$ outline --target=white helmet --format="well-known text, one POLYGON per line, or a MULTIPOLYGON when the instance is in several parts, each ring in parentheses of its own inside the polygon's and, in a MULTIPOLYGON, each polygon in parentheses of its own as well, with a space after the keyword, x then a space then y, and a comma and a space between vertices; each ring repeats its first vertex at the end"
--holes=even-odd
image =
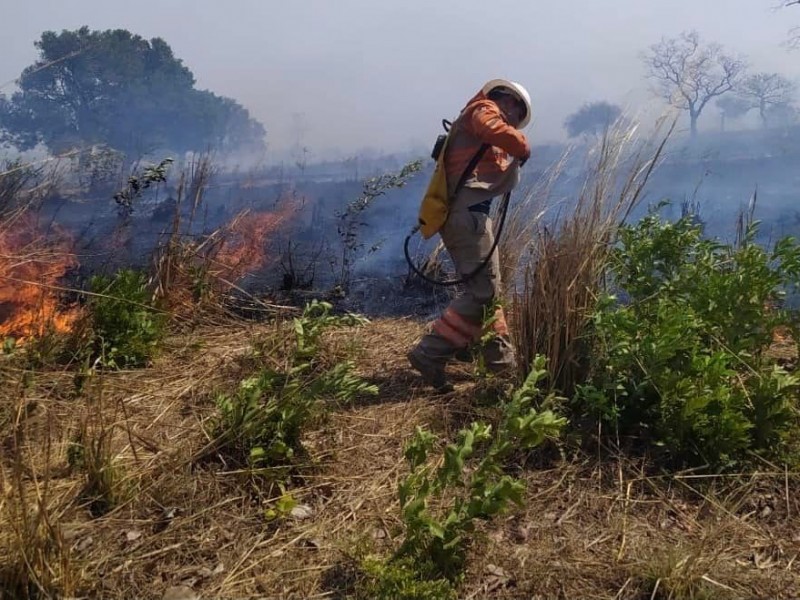
POLYGON ((493 79, 485 84, 481 90, 486 96, 493 90, 497 88, 505 88, 511 92, 525 105, 526 111, 519 124, 518 129, 522 129, 528 125, 531 119, 532 111, 532 107, 529 93, 523 86, 516 82, 504 79, 493 79))

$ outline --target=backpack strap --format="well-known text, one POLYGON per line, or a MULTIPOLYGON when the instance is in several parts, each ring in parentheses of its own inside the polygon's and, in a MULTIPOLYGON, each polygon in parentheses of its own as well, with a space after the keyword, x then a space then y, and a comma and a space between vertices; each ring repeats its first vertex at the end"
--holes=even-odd
MULTIPOLYGON (((451 195, 448 191, 449 197, 454 197, 464 186, 472 173, 475 169, 485 153, 491 146, 491 144, 483 143, 467 165, 451 195)), ((456 134, 461 124, 462 111, 458 118, 452 123, 443 119, 442 124, 449 136, 456 134)))
POLYGON ((463 187, 466 183, 469 177, 475 169, 485 153, 490 148, 491 144, 483 143, 477 152, 472 158, 466 167, 460 178, 452 194, 453 198, 463 187))

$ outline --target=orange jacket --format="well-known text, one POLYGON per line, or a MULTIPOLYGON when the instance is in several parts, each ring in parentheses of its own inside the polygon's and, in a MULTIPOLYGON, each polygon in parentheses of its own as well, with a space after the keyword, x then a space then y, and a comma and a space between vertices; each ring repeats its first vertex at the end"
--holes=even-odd
POLYGON ((474 180, 490 186, 500 179, 511 163, 510 155, 517 158, 526 157, 530 151, 526 137, 518 130, 507 123, 497 104, 480 91, 467 104, 453 125, 453 136, 448 142, 444 159, 447 176, 448 190, 452 194, 464 171, 483 143, 490 143, 492 147, 488 149, 467 181, 474 180))

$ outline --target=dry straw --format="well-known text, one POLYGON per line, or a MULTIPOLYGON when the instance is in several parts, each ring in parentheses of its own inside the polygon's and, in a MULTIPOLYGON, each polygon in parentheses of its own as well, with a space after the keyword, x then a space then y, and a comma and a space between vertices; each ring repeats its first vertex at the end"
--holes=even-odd
POLYGON ((507 229, 500 248, 508 297, 512 308, 514 341, 519 353, 519 367, 522 375, 526 375, 536 354, 548 356, 552 384, 567 394, 571 392, 584 367, 583 337, 586 325, 595 303, 612 243, 618 228, 641 200, 648 181, 663 154, 665 146, 675 126, 662 120, 648 139, 637 138, 637 126, 621 121, 607 131, 588 154, 588 164, 576 198, 553 202, 550 197, 554 185, 563 174, 569 157, 564 157, 509 215, 507 229))

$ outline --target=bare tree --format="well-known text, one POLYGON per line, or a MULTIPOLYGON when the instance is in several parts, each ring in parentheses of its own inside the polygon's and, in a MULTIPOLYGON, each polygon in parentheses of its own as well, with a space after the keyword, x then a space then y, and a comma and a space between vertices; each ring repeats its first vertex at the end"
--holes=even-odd
POLYGON ((721 131, 725 131, 727 121, 737 119, 743 116, 751 110, 752 106, 750 102, 738 96, 730 94, 719 98, 715 103, 721 114, 721 131))
MULTIPOLYGON (((789 30, 788 38, 785 43, 785 46, 790 49, 796 49, 800 48, 800 27, 794 27, 789 30)), ((781 3, 778 8, 788 7, 796 5, 800 5, 800 0, 781 0, 781 3)))
POLYGON ((800 113, 796 107, 790 104, 786 105, 778 105, 770 107, 767 111, 767 120, 772 127, 787 127, 797 124, 800 113))
POLYGON ((695 138, 697 131, 697 121, 710 100, 730 91, 736 86, 746 67, 744 61, 727 55, 718 44, 702 44, 698 32, 683 32, 678 38, 664 38, 657 44, 651 46, 650 51, 641 57, 647 69, 647 75, 656 82, 655 93, 677 108, 688 111, 691 124, 691 135, 695 138))
POLYGON ((764 127, 768 127, 767 116, 770 108, 780 106, 787 106, 791 104, 795 90, 795 85, 785 77, 777 73, 760 72, 746 77, 737 91, 742 98, 749 102, 751 108, 757 108, 764 127))

